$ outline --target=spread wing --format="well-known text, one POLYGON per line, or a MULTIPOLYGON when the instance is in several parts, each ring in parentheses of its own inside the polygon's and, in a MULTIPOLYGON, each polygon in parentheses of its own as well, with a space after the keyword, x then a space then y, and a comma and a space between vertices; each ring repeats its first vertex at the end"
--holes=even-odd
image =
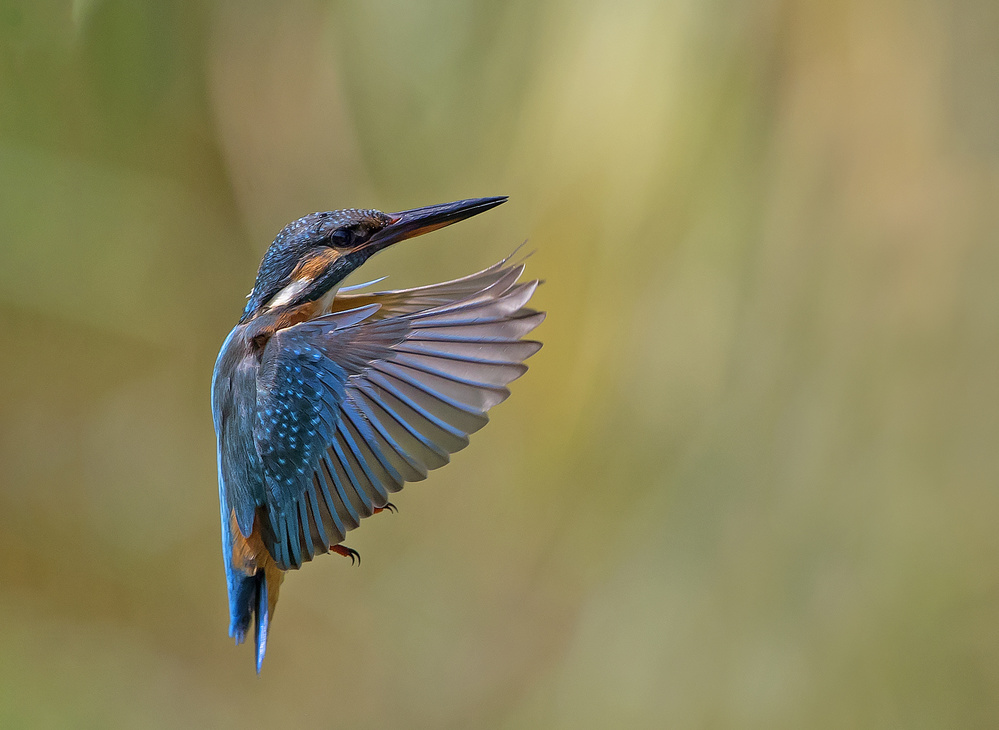
POLYGON ((506 385, 527 371, 523 361, 540 349, 540 343, 522 339, 543 320, 544 314, 524 307, 539 282, 516 283, 525 265, 506 265, 505 261, 469 277, 417 289, 337 296, 330 313, 277 332, 265 347, 257 380, 257 408, 254 437, 264 470, 266 517, 262 522, 262 540, 281 569, 295 568, 343 540, 346 533, 387 503, 389 494, 448 462, 450 454, 467 446, 469 435, 487 423, 486 411, 510 395, 506 385))
POLYGON ((438 306, 442 306, 475 296, 504 282, 508 286, 515 283, 525 268, 524 264, 508 265, 509 261, 518 251, 514 251, 510 256, 483 270, 464 277, 440 283, 415 288, 371 293, 346 293, 346 291, 366 286, 347 287, 337 294, 330 307, 330 311, 341 311, 377 303, 381 307, 375 316, 381 318, 412 313, 438 306))

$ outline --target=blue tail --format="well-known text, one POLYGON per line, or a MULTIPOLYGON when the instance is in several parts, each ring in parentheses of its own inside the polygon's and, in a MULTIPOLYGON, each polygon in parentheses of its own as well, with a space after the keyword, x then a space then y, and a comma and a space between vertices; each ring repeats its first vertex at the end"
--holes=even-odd
POLYGON ((230 611, 231 621, 229 633, 238 644, 243 643, 252 621, 255 627, 256 669, 259 675, 265 654, 269 627, 269 600, 267 583, 264 572, 260 571, 250 577, 239 571, 231 571, 228 576, 229 580, 230 611))
MULTIPOLYGON (((233 564, 233 541, 229 522, 224 515, 221 524, 224 568, 226 576, 230 616, 229 635, 234 638, 237 644, 243 643, 251 623, 255 625, 256 668, 259 675, 265 653, 269 626, 269 590, 264 570, 258 570, 251 576, 233 564)), ((220 494, 225 500, 225 493, 220 485, 220 494)))
POLYGON ((260 572, 255 577, 257 581, 257 603, 255 619, 256 672, 260 673, 266 650, 269 626, 268 588, 264 573, 260 572))

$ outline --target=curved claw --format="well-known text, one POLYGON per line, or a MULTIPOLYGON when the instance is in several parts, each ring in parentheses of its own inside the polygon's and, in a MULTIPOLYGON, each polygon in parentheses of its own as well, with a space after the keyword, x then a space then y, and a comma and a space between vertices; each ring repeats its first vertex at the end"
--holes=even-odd
POLYGON ((375 508, 372 513, 374 515, 386 510, 392 513, 398 513, 398 508, 394 504, 390 502, 386 502, 384 506, 379 508, 375 508))
POLYGON ((335 553, 344 557, 349 557, 351 560, 351 564, 354 565, 356 559, 356 564, 360 566, 360 556, 357 551, 342 544, 338 544, 336 545, 330 546, 330 551, 335 553))

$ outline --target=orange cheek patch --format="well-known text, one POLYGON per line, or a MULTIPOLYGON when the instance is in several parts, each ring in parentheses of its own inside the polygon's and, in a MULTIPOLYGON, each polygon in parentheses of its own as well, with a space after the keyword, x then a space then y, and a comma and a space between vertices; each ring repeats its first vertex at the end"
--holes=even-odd
POLYGON ((296 267, 291 276, 291 279, 302 279, 310 281, 313 280, 319 276, 340 257, 340 253, 334 249, 330 248, 324 248, 319 252, 305 259, 296 267))

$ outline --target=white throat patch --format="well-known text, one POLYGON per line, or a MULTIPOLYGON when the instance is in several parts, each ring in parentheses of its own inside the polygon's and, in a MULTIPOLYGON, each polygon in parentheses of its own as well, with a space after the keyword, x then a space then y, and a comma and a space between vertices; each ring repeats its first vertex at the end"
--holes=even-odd
POLYGON ((279 291, 266 305, 266 309, 271 309, 289 304, 296 297, 311 283, 311 279, 295 279, 279 291))

